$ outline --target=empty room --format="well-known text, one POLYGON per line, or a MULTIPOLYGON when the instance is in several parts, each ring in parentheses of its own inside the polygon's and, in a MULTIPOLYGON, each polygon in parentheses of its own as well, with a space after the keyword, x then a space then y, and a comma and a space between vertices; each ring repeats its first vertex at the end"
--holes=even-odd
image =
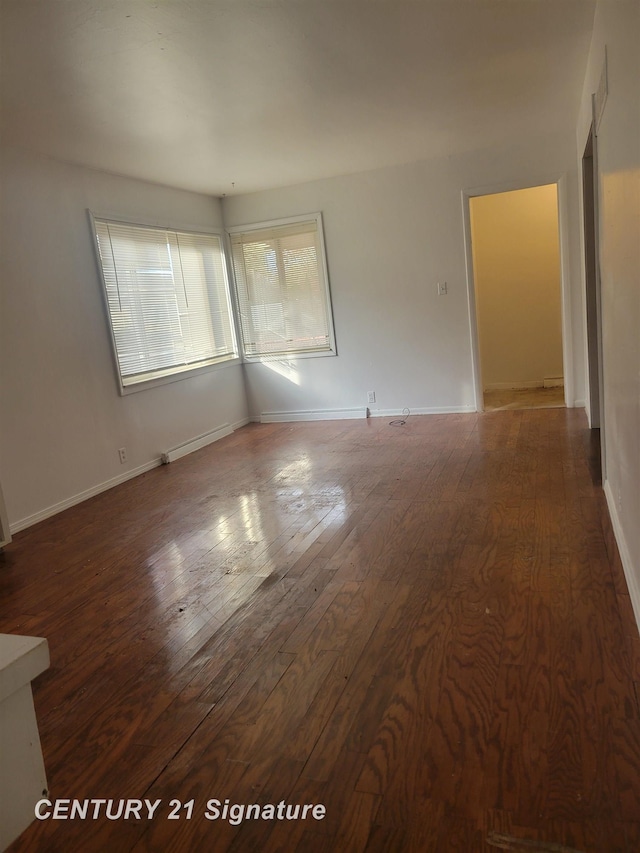
POLYGON ((1 0, 0 371, 0 848, 15 853, 121 851, 307 851, 636 853, 640 841, 640 2, 623 0, 1 0))

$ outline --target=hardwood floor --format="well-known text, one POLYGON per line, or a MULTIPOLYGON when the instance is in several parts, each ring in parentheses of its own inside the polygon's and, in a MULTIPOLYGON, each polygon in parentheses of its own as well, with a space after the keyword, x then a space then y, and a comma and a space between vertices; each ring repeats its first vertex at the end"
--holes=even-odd
POLYGON ((253 425, 172 465, 154 470, 18 535, 0 558, 0 631, 48 637, 53 665, 34 685, 51 798, 161 800, 152 819, 135 817, 36 821, 14 845, 12 851, 163 851, 463 851, 637 851, 640 847, 640 641, 597 476, 597 453, 582 410, 551 409, 410 418, 401 428, 380 420, 253 425), (210 821, 204 816, 213 797, 234 804, 323 804, 325 819, 210 821), (182 802, 178 820, 168 819, 173 799, 182 802))
POLYGON ((513 389, 497 390, 484 390, 483 401, 485 411, 491 411, 511 409, 546 408, 564 407, 565 403, 564 394, 564 387, 552 387, 548 388, 513 389))

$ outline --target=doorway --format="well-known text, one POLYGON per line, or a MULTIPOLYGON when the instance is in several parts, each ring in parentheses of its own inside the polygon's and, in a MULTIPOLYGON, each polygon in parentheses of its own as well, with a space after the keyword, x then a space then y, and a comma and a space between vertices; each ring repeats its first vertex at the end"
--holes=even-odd
POLYGON ((557 407, 565 405, 564 385, 562 297, 557 184, 553 184, 469 197, 469 208, 479 383, 482 405, 477 407, 488 411, 499 409, 557 407))
POLYGON ((602 346, 601 300, 597 252, 597 191, 596 138, 592 124, 589 132, 582 160, 583 206, 583 217, 585 264, 585 291, 588 380, 588 395, 587 414, 590 427, 596 434, 600 449, 600 475, 604 474, 604 444, 601 433, 604 426, 604 405, 602 346))

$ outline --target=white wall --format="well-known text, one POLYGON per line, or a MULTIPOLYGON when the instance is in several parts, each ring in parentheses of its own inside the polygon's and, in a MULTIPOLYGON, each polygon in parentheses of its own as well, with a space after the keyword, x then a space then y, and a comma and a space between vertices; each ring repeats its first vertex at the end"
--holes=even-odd
POLYGON ((339 356, 293 361, 289 371, 259 364, 247 367, 250 413, 255 417, 266 411, 293 411, 367 406, 367 391, 376 391, 376 403, 370 406, 373 413, 397 411, 407 406, 413 411, 475 410, 463 228, 462 191, 486 188, 486 192, 554 182, 564 173, 567 196, 563 203, 571 215, 565 220, 564 263, 573 277, 569 314, 574 318, 574 335, 567 345, 575 368, 574 399, 584 400, 584 349, 582 340, 578 209, 575 159, 572 140, 549 137, 525 141, 523 145, 318 181, 309 184, 224 199, 222 208, 227 227, 320 210, 323 214, 339 356), (449 295, 437 296, 436 282, 447 280, 449 295))
POLYGON ((241 366, 231 366, 123 397, 119 396, 108 329, 86 213, 86 209, 174 226, 219 227, 221 223, 220 203, 212 198, 121 178, 7 150, 2 157, 2 185, 0 339, 0 475, 11 526, 15 530, 114 480, 153 463, 163 451, 223 424, 241 422, 248 417, 241 366), (127 447, 128 463, 121 466, 116 448, 127 447))
MULTIPOLYGON (((12 151, 3 156, 2 285, 0 355, 0 472, 10 521, 14 530, 154 462, 162 451, 224 423, 237 423, 263 412, 365 407, 369 390, 377 393, 374 415, 409 408, 414 412, 473 410, 474 399, 463 221, 463 190, 478 193, 553 182, 564 174, 566 219, 564 223, 563 264, 571 277, 581 270, 575 151, 571 140, 544 137, 525 144, 320 181, 290 188, 225 199, 225 224, 232 225, 322 210, 324 217, 339 357, 295 360, 289 365, 251 365, 245 368, 229 367, 124 397, 118 395, 108 333, 85 209, 181 226, 217 226, 222 221, 219 202, 201 196, 103 174, 12 151), (436 282, 447 280, 450 294, 437 297, 436 282), (116 451, 126 445, 130 461, 121 467, 116 451)), ((574 333, 567 345, 572 356, 575 399, 584 397, 584 347, 581 322, 583 305, 580 283, 571 281, 570 306, 574 333)))
POLYGON ((591 119, 591 95, 597 88, 607 45, 609 92, 597 139, 601 283, 602 303, 604 385, 604 432, 606 463, 605 489, 637 618, 640 623, 640 185, 640 3, 619 1, 599 2, 596 9, 593 38, 584 87, 576 139, 578 163, 582 158, 591 119))
POLYGON ((559 241, 556 185, 548 185, 515 191, 481 196, 470 199, 476 308, 483 389, 534 387, 542 387, 545 379, 563 377, 563 367, 559 241))

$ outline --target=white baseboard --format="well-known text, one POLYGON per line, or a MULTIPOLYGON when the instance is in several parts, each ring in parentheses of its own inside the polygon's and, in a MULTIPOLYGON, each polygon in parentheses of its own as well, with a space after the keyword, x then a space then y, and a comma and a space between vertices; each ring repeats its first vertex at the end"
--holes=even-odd
POLYGON ((237 430, 253 421, 253 419, 247 416, 247 417, 235 422, 231 425, 233 432, 237 430))
POLYGON ((455 414, 464 413, 476 412, 476 407, 470 404, 465 406, 443 407, 429 407, 411 408, 407 416, 407 409, 369 409, 369 417, 398 417, 402 416, 409 417, 413 415, 455 414))
MULTIPOLYGON (((163 464, 166 453, 162 456, 108 480, 24 518, 10 525, 10 532, 14 534, 61 512, 112 488, 151 470, 163 464)), ((210 443, 232 433, 236 429, 249 423, 251 419, 247 417, 231 425, 226 424, 212 432, 179 446, 181 450, 187 447, 190 449, 171 458, 174 460, 210 443), (208 439, 201 443, 206 438, 208 439)))
POLYGON ((564 377, 549 377, 544 379, 543 384, 543 388, 549 388, 564 387, 564 377))
POLYGON ((501 390, 524 390, 540 388, 547 388, 564 387, 564 377, 550 377, 538 380, 488 383, 484 388, 485 391, 501 390))
POLYGON ((488 383, 484 388, 485 391, 501 390, 521 390, 539 388, 543 388, 545 379, 540 380, 522 381, 488 383))
POLYGON ((617 511, 616 502, 609 482, 607 479, 603 486, 611 521, 632 604, 637 624, 640 630, 640 581, 636 573, 640 567, 634 567, 617 511))
POLYGON ((361 408, 337 409, 315 410, 306 410, 279 412, 263 412, 260 416, 260 423, 266 423, 329 420, 352 419, 363 419, 367 417, 367 410, 365 406, 361 408))
POLYGON ((55 515, 65 510, 146 472, 162 464, 162 458, 157 458, 143 465, 108 480, 24 518, 17 521, 10 526, 11 533, 15 534, 26 528, 55 515))
POLYGON ((217 428, 182 444, 168 450, 162 454, 162 463, 168 464, 233 433, 233 428, 228 424, 223 424, 217 428))

